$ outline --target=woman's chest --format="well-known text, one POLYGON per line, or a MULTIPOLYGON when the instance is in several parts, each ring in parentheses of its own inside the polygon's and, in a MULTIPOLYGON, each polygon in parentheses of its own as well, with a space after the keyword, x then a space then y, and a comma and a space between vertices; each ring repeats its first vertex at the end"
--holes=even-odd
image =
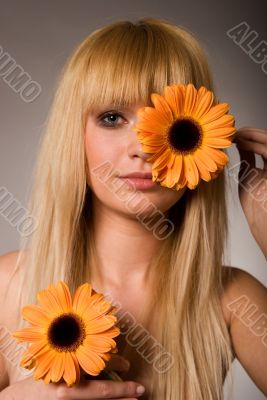
POLYGON ((153 373, 157 373, 157 367, 158 349, 162 347, 152 333, 152 320, 149 325, 141 323, 134 314, 127 312, 121 317, 119 317, 118 323, 121 333, 116 339, 118 351, 118 355, 122 356, 130 362, 130 368, 125 372, 119 372, 120 377, 125 381, 134 381, 143 385, 146 390, 145 394, 141 396, 141 399, 148 400, 152 400, 151 393, 151 387, 152 383, 153 373))
POLYGON ((153 366, 143 360, 141 355, 137 353, 137 355, 131 348, 131 351, 119 351, 119 354, 124 356, 130 363, 130 367, 127 372, 119 372, 120 377, 124 381, 133 381, 144 386, 146 390, 144 394, 140 398, 144 400, 152 400, 151 394, 151 390, 152 378, 151 374, 153 366))

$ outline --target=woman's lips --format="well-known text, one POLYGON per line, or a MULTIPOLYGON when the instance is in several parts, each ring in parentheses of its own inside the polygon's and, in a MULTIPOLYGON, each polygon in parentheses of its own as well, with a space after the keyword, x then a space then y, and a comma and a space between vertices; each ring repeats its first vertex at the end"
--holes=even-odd
POLYGON ((156 187, 157 185, 156 183, 151 180, 153 179, 143 178, 137 178, 129 177, 125 177, 123 178, 119 178, 121 179, 130 185, 137 189, 148 189, 156 187))

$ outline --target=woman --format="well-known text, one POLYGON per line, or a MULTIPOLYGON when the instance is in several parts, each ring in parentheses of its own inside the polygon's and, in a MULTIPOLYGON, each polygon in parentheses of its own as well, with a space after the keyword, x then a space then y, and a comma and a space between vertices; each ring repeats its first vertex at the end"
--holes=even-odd
MULTIPOLYGON (((128 21, 119 21, 97 30, 82 42, 68 61, 61 77, 40 151, 28 208, 39 224, 29 240, 21 242, 21 252, 3 255, 1 261, 1 291, 9 314, 1 317, 1 324, 11 331, 21 326, 20 310, 23 304, 35 303, 37 291, 62 279, 68 283, 72 291, 81 284, 89 280, 95 290, 110 295, 113 301, 121 306, 118 316, 128 311, 121 319, 127 329, 134 323, 150 334, 166 353, 171 355, 172 366, 163 373, 145 357, 122 334, 118 341, 119 355, 113 357, 113 368, 121 371, 124 382, 104 382, 93 380, 76 388, 67 388, 62 384, 45 385, 17 372, 18 361, 13 366, 2 358, 3 378, 2 388, 9 385, 1 394, 17 399, 24 398, 56 399, 138 398, 135 389, 140 382, 145 386, 144 399, 178 399, 209 400, 222 399, 224 378, 236 356, 262 392, 267 394, 266 376, 267 352, 263 340, 242 322, 231 306, 244 295, 257 307, 259 316, 267 312, 267 289, 251 275, 239 269, 223 266, 222 261, 228 229, 227 222, 225 172, 221 171, 217 177, 209 182, 203 182, 193 190, 186 188, 175 190, 156 184, 146 188, 138 186, 137 199, 147 201, 152 206, 135 212, 116 192, 125 176, 134 172, 151 174, 151 166, 133 130, 139 108, 146 105, 152 106, 150 93, 161 93, 165 86, 174 83, 193 83, 198 89, 201 85, 213 91, 212 79, 204 52, 192 34, 185 29, 159 19, 143 18, 135 24, 128 21), (153 228, 151 209, 156 209, 173 227, 173 231, 162 240, 153 228), (130 361, 130 369, 124 369, 121 355, 130 361), (21 295, 18 301, 13 300, 21 284, 21 295), (105 166, 106 161, 112 169, 107 172, 105 166), (64 391, 61 397, 58 386, 64 391)), ((264 170, 256 169, 258 182, 266 178, 267 131, 242 127, 234 137, 242 158, 248 163, 250 169, 255 168, 254 152, 264 156, 264 170)), ((242 180, 239 193, 242 206, 255 239, 267 258, 266 227, 266 213, 257 200, 247 189, 249 183, 247 178, 242 180)), ((267 193, 264 182, 261 186, 261 196, 267 193)), ((128 183, 129 194, 133 187, 128 183)))

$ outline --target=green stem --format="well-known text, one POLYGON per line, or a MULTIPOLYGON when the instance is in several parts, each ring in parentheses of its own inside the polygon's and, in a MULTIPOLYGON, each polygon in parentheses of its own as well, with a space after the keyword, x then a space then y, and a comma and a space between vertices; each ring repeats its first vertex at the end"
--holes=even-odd
POLYGON ((114 381, 123 381, 121 377, 114 371, 110 370, 112 371, 107 371, 103 370, 102 372, 109 377, 109 379, 113 380, 114 381))

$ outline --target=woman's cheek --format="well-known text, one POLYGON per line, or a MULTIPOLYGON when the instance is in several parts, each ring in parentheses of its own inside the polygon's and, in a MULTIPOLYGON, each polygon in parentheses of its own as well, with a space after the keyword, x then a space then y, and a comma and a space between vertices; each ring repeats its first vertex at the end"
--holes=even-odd
POLYGON ((118 190, 122 183, 120 178, 117 176, 121 174, 121 170, 115 166, 116 159, 113 160, 114 154, 109 155, 108 153, 104 154, 99 154, 88 158, 88 163, 89 167, 87 181, 92 190, 97 194, 104 196, 115 196, 116 190, 118 190))

